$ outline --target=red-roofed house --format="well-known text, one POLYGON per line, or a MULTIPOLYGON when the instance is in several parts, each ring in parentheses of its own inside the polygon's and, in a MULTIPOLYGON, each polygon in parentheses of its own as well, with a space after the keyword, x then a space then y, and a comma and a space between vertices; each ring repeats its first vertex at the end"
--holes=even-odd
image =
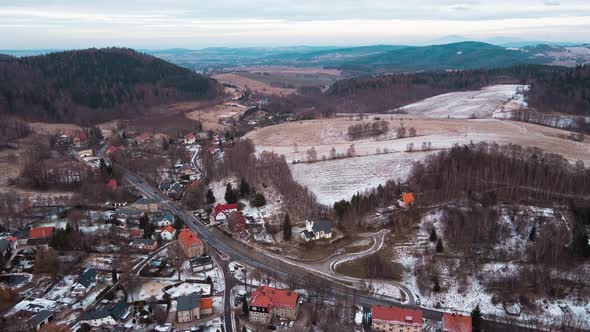
POLYGON ((207 297, 205 298, 201 298, 200 301, 200 314, 205 315, 212 314, 213 312, 213 298, 211 297, 207 297))
POLYGON ((406 193, 402 193, 402 198, 399 202, 400 207, 404 207, 407 208, 414 204, 414 197, 413 193, 409 192, 404 192, 406 193))
POLYGON ((189 229, 184 228, 186 229, 182 229, 178 235, 178 239, 184 252, 187 257, 195 257, 203 255, 204 251, 204 245, 203 243, 194 232, 189 229))
POLYGON ((192 133, 190 133, 184 136, 184 143, 187 144, 194 144, 196 141, 196 136, 192 133))
POLYGON ((422 310, 416 309, 408 309, 391 307, 377 306, 372 306, 372 331, 385 331, 422 332, 423 320, 423 315, 422 310))
POLYGON ((54 227, 38 227, 34 228, 31 228, 29 232, 29 239, 27 243, 29 244, 36 245, 44 245, 48 243, 53 233, 54 229, 54 227))
POLYGON ((444 313, 442 319, 443 332, 472 332, 472 317, 453 313, 444 313))
POLYGON ((246 230, 247 228, 245 221, 245 219, 241 212, 237 211, 235 211, 230 213, 227 219, 228 225, 232 232, 237 233, 246 230))
POLYGON ((253 322, 268 324, 273 316, 295 320, 298 314, 299 305, 298 301, 299 297, 297 293, 287 290, 281 290, 266 286, 260 286, 259 288, 252 292, 252 297, 249 309, 249 320, 253 322))
POLYGON ((110 179, 107 184, 107 187, 112 190, 118 189, 117 188, 118 184, 116 180, 117 179, 110 179))
POLYGON ((146 142, 151 139, 152 135, 153 134, 148 133, 144 133, 140 135, 136 137, 135 136, 135 140, 138 144, 142 144, 146 142))
POLYGON ((143 234, 142 230, 138 229, 132 229, 129 233, 131 238, 141 238, 143 234))
POLYGON ((234 203, 235 204, 217 204, 214 209, 213 217, 215 221, 221 221, 226 220, 228 215, 232 212, 238 211, 238 205, 234 203))
POLYGON ((161 236, 163 240, 170 241, 173 239, 176 234, 176 229, 170 225, 164 226, 161 232, 161 236))
POLYGON ((107 149, 106 154, 109 155, 117 151, 118 149, 117 147, 110 145, 107 149))

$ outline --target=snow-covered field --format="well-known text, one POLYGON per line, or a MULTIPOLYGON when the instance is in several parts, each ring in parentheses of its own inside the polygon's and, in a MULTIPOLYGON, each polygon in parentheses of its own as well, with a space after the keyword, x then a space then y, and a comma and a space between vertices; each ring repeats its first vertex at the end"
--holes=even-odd
POLYGON ((211 285, 204 283, 193 283, 185 282, 181 284, 170 288, 163 292, 169 294, 173 298, 175 298, 195 292, 199 293, 205 296, 211 295, 211 285))
POLYGON ((291 164, 290 168, 295 179, 301 184, 308 187, 316 196, 319 203, 327 205, 331 205, 335 202, 342 199, 350 199, 354 194, 377 186, 393 179, 406 179, 410 172, 414 162, 423 160, 428 154, 423 152, 409 153, 393 153, 332 160, 314 163, 291 164))
POLYGON ((506 118, 505 114, 520 108, 525 108, 529 105, 524 101, 523 92, 528 89, 528 85, 495 85, 484 88, 480 90, 448 93, 436 96, 405 106, 399 109, 406 111, 410 115, 416 115, 437 118, 486 118, 495 117, 506 118))

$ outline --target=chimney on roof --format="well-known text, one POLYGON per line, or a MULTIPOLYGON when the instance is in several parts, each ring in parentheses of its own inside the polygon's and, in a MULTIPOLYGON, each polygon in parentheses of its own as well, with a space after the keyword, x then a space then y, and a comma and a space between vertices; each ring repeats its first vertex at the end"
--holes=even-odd
POLYGON ((409 323, 413 322, 413 320, 412 316, 406 316, 405 318, 406 322, 411 322, 409 323))

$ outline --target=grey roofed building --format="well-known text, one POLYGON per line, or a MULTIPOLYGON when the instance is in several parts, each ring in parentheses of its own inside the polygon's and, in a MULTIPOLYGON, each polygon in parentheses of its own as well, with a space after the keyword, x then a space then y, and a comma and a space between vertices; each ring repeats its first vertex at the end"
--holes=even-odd
POLYGON ((87 288, 95 281, 97 274, 97 272, 92 268, 86 268, 79 277, 78 281, 77 282, 83 286, 87 288))
POLYGON ((159 185, 159 189, 164 192, 167 191, 171 189, 175 182, 173 179, 166 179, 168 180, 163 180, 159 185))
POLYGON ((174 214, 169 210, 168 210, 164 213, 163 220, 169 221, 170 223, 174 223, 175 219, 174 214))
POLYGON ((193 265, 199 266, 201 265, 212 264, 212 260, 210 256, 203 256, 199 257, 195 257, 190 259, 190 264, 193 265))
POLYGON ((327 233, 331 233, 333 229, 333 225, 332 221, 325 219, 324 219, 317 221, 313 222, 313 224, 312 229, 314 233, 321 232, 327 233))
POLYGON ((304 239, 310 241, 308 240, 312 240, 314 239, 314 235, 313 233, 306 230, 305 229, 302 233, 304 237, 304 239))
POLYGON ((14 237, 15 237, 20 240, 27 239, 29 238, 30 228, 30 227, 28 228, 20 229, 13 233, 14 237))
POLYGON ((29 323, 35 326, 35 327, 39 327, 43 323, 47 321, 47 322, 51 320, 53 315, 53 312, 47 310, 43 310, 34 315, 29 319, 29 323))
POLYGON ((4 253, 11 245, 11 241, 4 239, 0 239, 0 254, 4 253))
POLYGON ((116 322, 123 317, 129 305, 123 300, 116 303, 112 303, 104 305, 92 311, 86 312, 82 314, 81 319, 83 321, 106 318, 106 317, 111 316, 116 322))
POLYGON ((178 297, 177 302, 177 311, 181 311, 192 310, 196 308, 200 307, 200 295, 198 292, 194 292, 187 295, 181 296, 178 297))

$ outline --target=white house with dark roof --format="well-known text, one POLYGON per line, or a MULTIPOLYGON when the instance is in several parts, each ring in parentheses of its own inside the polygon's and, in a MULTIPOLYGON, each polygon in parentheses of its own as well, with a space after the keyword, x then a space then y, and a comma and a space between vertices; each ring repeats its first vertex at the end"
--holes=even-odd
POLYGON ((93 268, 86 268, 80 275, 75 283, 72 288, 72 295, 77 296, 83 296, 87 294, 90 289, 96 285, 96 281, 97 273, 93 268))
POLYGON ((303 240, 307 241, 324 239, 328 239, 332 238, 333 230, 333 225, 332 221, 326 219, 322 219, 318 221, 312 221, 306 220, 306 229, 300 233, 303 240))
POLYGON ((179 323, 183 323, 190 322, 196 319, 200 319, 200 303, 201 297, 198 292, 194 292, 187 295, 179 296, 177 300, 177 319, 179 323))
POLYGON ((95 310, 83 313, 80 319, 80 323, 86 323, 92 327, 96 327, 113 326, 124 320, 128 317, 130 313, 128 309, 129 305, 124 301, 121 301, 117 303, 106 304, 95 310))

